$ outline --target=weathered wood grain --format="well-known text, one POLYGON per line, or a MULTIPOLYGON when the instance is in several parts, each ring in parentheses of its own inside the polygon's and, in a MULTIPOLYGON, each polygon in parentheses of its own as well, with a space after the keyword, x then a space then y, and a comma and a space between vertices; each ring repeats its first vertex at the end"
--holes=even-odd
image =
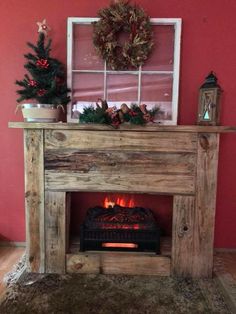
POLYGON ((194 228, 195 206, 195 196, 183 196, 177 195, 174 196, 173 209, 172 237, 172 274, 177 276, 188 277, 192 277, 193 269, 194 247, 193 248, 194 241, 193 236, 194 228))
POLYGON ((170 257, 158 256, 154 254, 144 255, 136 253, 121 253, 105 252, 93 253, 87 252, 89 253, 67 254, 67 273, 92 273, 96 274, 100 273, 107 274, 139 275, 149 275, 170 276, 170 257))
POLYGON ((25 187, 27 234, 28 271, 64 273, 66 269, 73 272, 93 273, 170 275, 170 258, 148 254, 122 253, 91 253, 66 254, 69 236, 69 206, 68 191, 89 191, 167 194, 174 195, 172 261, 172 273, 179 276, 202 277, 211 277, 212 269, 214 226, 219 136, 216 132, 228 132, 236 130, 230 127, 194 126, 153 126, 149 127, 123 126, 119 130, 111 129, 107 126, 55 124, 18 124, 12 123, 10 127, 25 127, 25 187), (67 266, 64 264, 67 257, 67 266))
POLYGON ((24 130, 24 153, 25 157, 24 161, 25 175, 25 201, 26 221, 27 265, 27 270, 30 272, 44 273, 45 269, 44 225, 44 175, 43 142, 43 138, 44 130, 32 130, 24 130))
POLYGON ((75 171, 83 173, 90 173, 94 171, 99 171, 105 173, 126 173, 131 175, 143 173, 148 174, 194 174, 196 165, 196 154, 190 153, 169 153, 147 152, 121 152, 107 151, 87 152, 65 149, 58 150, 45 150, 45 160, 44 162, 46 170, 51 170, 68 172, 75 171))
MULTIPOLYGON (((188 125, 162 125, 153 123, 144 126, 140 126, 136 125, 128 124, 121 125, 119 128, 120 131, 127 131, 127 130, 135 132, 174 132, 205 133, 221 133, 236 132, 236 126, 210 126, 188 125)), ((37 129, 54 130, 80 130, 85 131, 89 130, 96 131, 105 131, 109 130, 109 132, 118 130, 110 125, 94 124, 63 123, 62 122, 56 123, 38 123, 16 122, 9 122, 8 125, 11 128, 37 129)))
POLYGON ((97 132, 91 131, 81 132, 74 130, 45 130, 45 150, 56 149, 69 149, 91 151, 111 150, 114 151, 130 151, 135 152, 140 151, 144 152, 148 151, 159 152, 196 152, 197 138, 197 134, 193 133, 179 133, 163 132, 159 133, 139 132, 128 132, 115 131, 111 133, 110 131, 97 132))
POLYGON ((69 273, 91 274, 99 274, 101 270, 100 265, 100 258, 99 254, 95 253, 88 253, 90 254, 80 252, 76 254, 67 254, 66 257, 66 272, 69 273))
POLYGON ((151 175, 145 173, 145 167, 142 174, 136 174, 132 176, 125 173, 105 173, 97 171, 93 171, 92 173, 86 173, 45 171, 45 187, 47 190, 64 191, 71 191, 112 192, 145 193, 179 194, 194 194, 195 188, 194 175, 159 174, 151 175))
POLYGON ((58 192, 46 191, 45 194, 45 237, 46 263, 45 262, 46 269, 46 273, 65 273, 65 265, 66 243, 66 193, 62 192, 58 192))
POLYGON ((194 221, 194 248, 193 271, 193 277, 212 277, 213 259, 213 250, 214 232, 215 212, 216 198, 217 176, 218 161, 219 139, 219 134, 199 134, 198 145, 197 170, 196 179, 196 207, 194 221))

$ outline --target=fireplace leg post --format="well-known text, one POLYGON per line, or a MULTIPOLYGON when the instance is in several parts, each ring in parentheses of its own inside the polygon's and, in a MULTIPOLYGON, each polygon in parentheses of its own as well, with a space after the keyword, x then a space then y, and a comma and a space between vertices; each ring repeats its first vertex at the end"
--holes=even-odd
POLYGON ((66 208, 67 204, 66 193, 64 192, 45 191, 45 267, 46 273, 65 273, 66 245, 66 208))
POLYGON ((24 149, 25 189, 25 201, 26 223, 26 245, 27 267, 27 272, 45 273, 45 249, 44 245, 45 241, 44 226, 44 148, 43 146, 44 130, 26 129, 24 131, 24 149))
POLYGON ((212 277, 213 263, 214 236, 215 220, 216 195, 217 179, 218 158, 219 146, 219 134, 215 133, 205 133, 203 134, 198 134, 198 144, 197 165, 196 188, 196 204, 194 228, 194 247, 193 272, 192 271, 193 277, 212 277))
POLYGON ((212 277, 213 261, 213 250, 214 230, 216 195, 217 170, 218 162, 219 134, 212 133, 198 134, 197 151, 197 169, 195 185, 195 196, 174 195, 173 215, 172 250, 172 274, 177 276, 197 278, 206 277, 212 277))
POLYGON ((183 277, 192 277, 193 252, 193 229, 195 206, 195 196, 190 196, 174 195, 173 214, 172 240, 172 274, 176 276, 183 277))

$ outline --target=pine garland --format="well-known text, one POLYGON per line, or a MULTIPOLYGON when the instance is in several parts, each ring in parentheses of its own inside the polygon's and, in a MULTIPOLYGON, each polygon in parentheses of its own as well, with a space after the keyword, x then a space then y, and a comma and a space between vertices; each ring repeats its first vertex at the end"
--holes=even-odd
POLYGON ((113 70, 126 70, 130 68, 138 68, 139 66, 144 64, 153 48, 153 43, 151 26, 149 17, 141 7, 131 5, 127 2, 121 1, 112 4, 107 8, 100 10, 98 14, 100 20, 94 23, 93 43, 94 43, 96 49, 103 59, 106 60, 108 66, 113 70), (123 32, 129 34, 129 40, 122 45, 119 41, 119 35, 123 32))
POLYGON ((102 105, 97 103, 97 107, 95 109, 93 106, 85 107, 80 115, 79 119, 80 123, 90 123, 105 124, 109 124, 117 128, 121 123, 128 122, 132 124, 139 125, 144 125, 149 122, 153 122, 154 118, 157 113, 161 113, 160 108, 156 106, 150 110, 147 110, 144 104, 139 106, 135 104, 132 104, 130 109, 124 102, 121 106, 121 109, 116 110, 116 107, 110 107, 109 109, 106 101, 102 101, 102 105))

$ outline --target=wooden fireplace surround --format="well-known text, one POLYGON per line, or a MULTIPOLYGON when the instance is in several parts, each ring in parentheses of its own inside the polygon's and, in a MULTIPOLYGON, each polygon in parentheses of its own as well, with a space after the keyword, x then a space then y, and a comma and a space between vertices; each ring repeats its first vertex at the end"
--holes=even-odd
POLYGON ((235 131, 236 127, 194 126, 155 126, 145 127, 123 126, 117 130, 108 126, 96 125, 81 125, 61 123, 54 124, 38 123, 9 122, 11 128, 24 128, 26 233, 28 272, 53 273, 76 272, 82 273, 145 274, 174 275, 188 277, 211 277, 213 264, 213 245, 219 141, 219 133, 235 131), (70 253, 68 247, 69 198, 71 191, 94 191, 161 194, 173 195, 172 251, 170 256, 141 253, 114 253, 100 252, 70 253))

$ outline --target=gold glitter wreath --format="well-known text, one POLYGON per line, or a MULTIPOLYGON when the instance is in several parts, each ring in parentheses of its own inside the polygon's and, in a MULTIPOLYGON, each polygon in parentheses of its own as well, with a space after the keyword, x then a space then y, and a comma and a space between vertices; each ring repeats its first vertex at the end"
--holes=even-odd
POLYGON ((107 8, 101 10, 97 13, 100 18, 98 22, 94 22, 93 42, 97 51, 106 62, 108 67, 113 70, 125 70, 139 67, 141 65, 146 61, 153 47, 153 39, 151 25, 149 17, 141 7, 131 5, 127 2, 119 1, 120 2, 113 3, 107 8), (128 40, 122 44, 119 41, 119 37, 123 32, 128 35, 128 40))

